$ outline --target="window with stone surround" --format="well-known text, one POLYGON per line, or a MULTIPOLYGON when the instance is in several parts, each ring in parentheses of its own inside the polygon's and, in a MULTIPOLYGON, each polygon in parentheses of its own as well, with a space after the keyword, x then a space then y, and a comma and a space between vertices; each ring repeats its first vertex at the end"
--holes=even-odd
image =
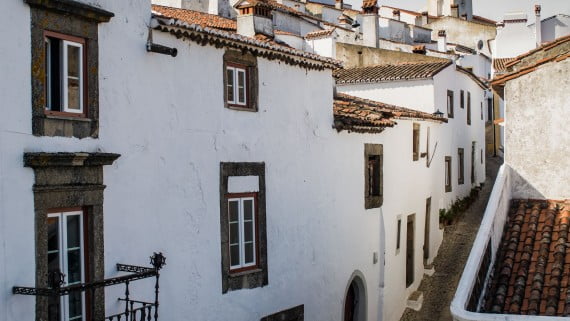
POLYGON ((30 5, 31 21, 32 119, 32 133, 37 136, 58 136, 84 138, 89 137, 98 138, 99 121, 98 60, 98 24, 109 21, 115 14, 74 0, 23 0, 30 5))
POLYGON ((262 287, 268 284, 267 249, 265 195, 265 163, 229 163, 221 162, 220 167, 220 215, 222 278, 222 293, 234 290, 262 287))
POLYGON ((364 172, 365 184, 364 188, 365 194, 365 209, 377 208, 381 206, 383 202, 383 146, 380 144, 365 144, 364 153, 364 172))
MULTIPOLYGON (((100 153, 24 153, 24 166, 33 168, 35 176, 34 190, 35 228, 36 288, 45 288, 48 284, 48 273, 58 270, 64 274, 64 284, 68 285, 85 282, 96 282, 104 279, 103 194, 105 187, 103 183, 103 166, 112 164, 119 156, 118 154, 100 153)), ((36 320, 73 320, 73 317, 83 316, 82 320, 103 320, 105 311, 104 288, 99 288, 91 291, 79 292, 75 295, 52 299, 42 296, 36 297, 36 320)))
POLYGON ((226 108, 238 110, 251 111, 258 111, 258 106, 257 100, 258 94, 258 78, 257 61, 256 57, 249 53, 244 53, 233 50, 227 50, 224 55, 223 59, 224 103, 226 108))

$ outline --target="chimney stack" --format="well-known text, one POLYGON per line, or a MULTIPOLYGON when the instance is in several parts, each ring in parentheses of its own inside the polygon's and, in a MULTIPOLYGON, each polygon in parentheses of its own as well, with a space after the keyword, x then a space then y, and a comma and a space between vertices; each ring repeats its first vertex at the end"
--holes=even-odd
POLYGON ((438 36, 437 45, 438 51, 443 52, 447 52, 447 48, 446 31, 444 30, 439 30, 438 32, 438 36))
POLYGON ((393 19, 399 21, 400 21, 400 10, 395 9, 394 11, 393 9, 393 19))
POLYGON ((362 24, 361 28, 363 35, 363 45, 376 48, 378 47, 379 31, 379 22, 377 0, 364 0, 363 2, 362 9, 363 13, 362 18, 362 24))
POLYGON ((536 43, 536 47, 538 47, 540 46, 542 42, 541 35, 541 6, 539 5, 535 5, 535 13, 536 17, 535 24, 535 31, 536 43))
POLYGON ((343 9, 343 0, 335 0, 335 8, 341 10, 343 9))
POLYGON ((237 3, 235 7, 238 9, 237 26, 237 33, 244 36, 253 37, 258 34, 261 34, 273 38, 274 37, 272 17, 271 7, 260 1, 255 1, 245 0, 237 3))
POLYGON ((421 13, 421 25, 423 26, 429 23, 429 16, 427 11, 425 11, 421 13))
POLYGON ((458 18, 459 16, 459 8, 458 4, 451 4, 451 16, 454 17, 458 18))

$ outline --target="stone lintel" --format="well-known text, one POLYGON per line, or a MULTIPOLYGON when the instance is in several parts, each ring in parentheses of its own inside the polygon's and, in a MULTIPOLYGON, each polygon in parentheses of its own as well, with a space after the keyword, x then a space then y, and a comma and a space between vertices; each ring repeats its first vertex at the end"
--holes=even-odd
POLYGON ((85 19, 94 21, 98 23, 109 22, 112 17, 114 17, 114 13, 105 10, 100 8, 72 0, 23 0, 31 6, 47 10, 49 10, 81 17, 85 19))
POLYGON ((48 153, 43 152, 24 153, 24 166, 33 168, 52 167, 86 166, 94 166, 111 165, 114 161, 120 157, 120 154, 110 153, 97 153, 75 152, 48 153))

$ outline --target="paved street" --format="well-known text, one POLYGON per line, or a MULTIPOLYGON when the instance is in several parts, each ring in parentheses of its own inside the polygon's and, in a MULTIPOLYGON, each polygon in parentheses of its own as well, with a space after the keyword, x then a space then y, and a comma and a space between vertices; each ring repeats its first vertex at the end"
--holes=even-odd
POLYGON ((400 321, 445 321, 452 320, 449 307, 462 273, 463 269, 479 227, 498 169, 502 162, 501 158, 487 157, 487 164, 486 182, 477 200, 459 219, 457 223, 446 227, 444 234, 444 241, 434 262, 435 272, 433 276, 425 276, 419 288, 424 294, 424 302, 420 311, 414 311, 407 308, 400 321))

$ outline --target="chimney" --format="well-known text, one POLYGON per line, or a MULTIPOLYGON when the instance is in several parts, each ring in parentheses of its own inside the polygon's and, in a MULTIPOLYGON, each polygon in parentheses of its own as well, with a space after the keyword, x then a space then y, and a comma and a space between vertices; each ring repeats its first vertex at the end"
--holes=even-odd
POLYGON ((363 2, 362 9, 363 13, 362 18, 362 24, 361 28, 363 35, 363 45, 376 48, 378 47, 379 31, 379 20, 378 13, 377 0, 364 0, 363 2))
POLYGON ((399 21, 400 21, 400 10, 395 9, 394 11, 393 9, 393 19, 399 21))
POLYGON ((451 4, 451 14, 449 14, 453 17, 454 17, 458 18, 459 16, 459 8, 458 4, 451 4))
POLYGON ((418 54, 426 55, 426 46, 424 45, 416 45, 415 47, 414 45, 412 52, 418 54))
POLYGON ((421 13, 421 25, 423 26, 429 23, 429 16, 427 11, 425 11, 421 13))
POLYGON ((335 8, 341 10, 343 9, 343 0, 335 0, 335 8))
POLYGON ((536 17, 535 24, 535 31, 536 43, 536 47, 538 47, 540 46, 542 41, 541 36, 541 6, 539 5, 535 5, 535 13, 536 17))
POLYGON ((444 30, 439 30, 438 32, 438 36, 437 45, 438 51, 443 52, 447 52, 447 46, 446 31, 444 30))
POLYGON ((253 37, 258 34, 261 34, 272 38, 274 37, 271 7, 260 1, 253 1, 245 0, 237 3, 236 8, 238 9, 237 26, 237 33, 244 36, 253 37))

